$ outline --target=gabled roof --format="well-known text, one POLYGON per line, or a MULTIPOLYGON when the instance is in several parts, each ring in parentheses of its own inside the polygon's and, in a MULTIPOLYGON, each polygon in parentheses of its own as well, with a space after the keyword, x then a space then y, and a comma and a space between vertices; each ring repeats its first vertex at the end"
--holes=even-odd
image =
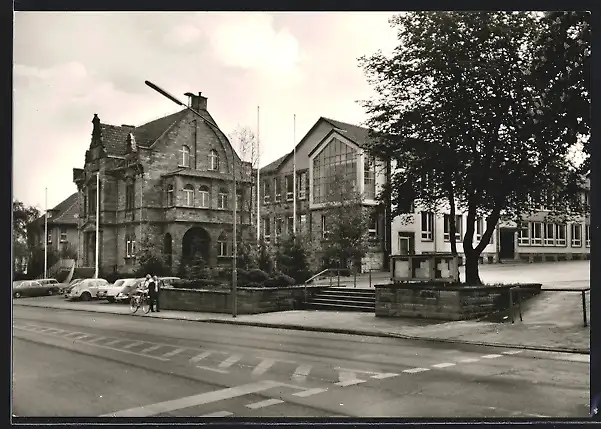
MULTIPOLYGON (((340 121, 324 117, 320 117, 316 122, 295 147, 298 148, 305 140, 317 127, 320 123, 327 122, 336 131, 340 133, 360 147, 364 147, 369 140, 369 129, 340 121)), ((289 157, 293 156, 293 151, 290 152, 279 158, 266 166, 261 168, 261 173, 268 173, 277 170, 287 159, 289 157)))
MULTIPOLYGON (((74 193, 66 199, 61 202, 53 208, 47 211, 51 213, 51 217, 48 218, 48 223, 60 225, 65 224, 77 225, 77 218, 74 216, 79 213, 78 198, 78 193, 74 193)), ((32 224, 43 224, 44 220, 44 214, 32 222, 32 224)))
POLYGON ((173 125, 183 119, 188 112, 187 108, 180 111, 152 121, 137 127, 123 126, 117 126, 108 124, 100 123, 103 144, 106 150, 107 155, 118 156, 125 156, 127 149, 127 138, 130 133, 134 134, 135 141, 137 146, 149 147, 164 133, 173 125))

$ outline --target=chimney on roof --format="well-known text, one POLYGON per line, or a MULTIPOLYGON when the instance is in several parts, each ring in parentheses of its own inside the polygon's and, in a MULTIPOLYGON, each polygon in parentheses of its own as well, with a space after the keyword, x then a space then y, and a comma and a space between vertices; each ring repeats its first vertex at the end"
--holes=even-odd
POLYGON ((196 95, 192 93, 188 92, 184 94, 184 95, 188 97, 188 106, 195 110, 199 111, 202 110, 207 110, 207 97, 202 96, 202 93, 200 92, 196 95))

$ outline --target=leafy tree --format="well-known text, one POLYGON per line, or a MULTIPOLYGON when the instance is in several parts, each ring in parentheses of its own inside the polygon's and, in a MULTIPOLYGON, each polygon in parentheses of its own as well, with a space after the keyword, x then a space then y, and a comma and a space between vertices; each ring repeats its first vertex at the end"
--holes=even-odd
POLYGON ((326 236, 322 246, 326 260, 336 261, 338 266, 347 267, 349 261, 359 265, 362 257, 367 253, 369 247, 368 238, 369 216, 368 208, 363 205, 363 196, 353 188, 353 186, 345 182, 341 176, 334 180, 337 186, 331 186, 328 201, 325 205, 323 213, 326 217, 326 236))
POLYGON ((415 198, 416 206, 424 208, 436 206, 445 200, 448 208, 467 212, 467 227, 462 241, 466 260, 466 283, 479 284, 478 260, 501 217, 517 220, 534 212, 550 198, 555 199, 553 216, 565 217, 568 212, 576 214, 582 211, 582 203, 575 197, 583 182, 569 156, 577 142, 573 122, 563 121, 560 126, 548 123, 553 113, 541 107, 551 96, 544 89, 556 74, 539 75, 535 55, 541 48, 541 37, 548 28, 539 14, 523 12, 411 12, 398 15, 391 19, 391 25, 397 29, 399 45, 389 57, 380 52, 359 60, 378 97, 363 103, 369 116, 368 124, 373 138, 369 148, 373 155, 391 160, 394 167, 388 194, 397 207, 403 206, 406 196, 400 193, 401 188, 415 198), (486 229, 480 242, 474 248, 473 237, 477 218, 486 218, 486 229))
POLYGON ((256 244, 253 240, 245 239, 241 231, 238 232, 237 251, 237 269, 250 270, 258 267, 258 259, 259 255, 258 249, 256 244))
POLYGON ((310 265, 311 261, 310 247, 307 246, 307 242, 302 235, 296 235, 290 234, 283 238, 278 244, 276 254, 276 258, 278 270, 282 273, 293 278, 297 284, 303 284, 311 275, 311 269, 310 265))
POLYGON ((40 217, 40 214, 38 209, 32 206, 27 206, 22 202, 17 200, 13 200, 13 267, 17 267, 30 256, 30 250, 28 245, 27 226, 32 222, 40 217))
MULTIPOLYGON (((232 145, 239 155, 243 162, 242 171, 236 171, 236 177, 240 180, 249 183, 250 195, 251 197, 244 200, 242 210, 249 213, 249 218, 253 219, 253 207, 255 207, 256 197, 256 187, 254 177, 256 170, 259 166, 259 150, 257 138, 253 132, 249 127, 245 127, 238 125, 228 137, 232 145)), ((239 216, 238 223, 242 224, 242 216, 239 216)))
POLYGON ((258 265, 261 270, 267 273, 273 272, 274 267, 274 263, 271 246, 265 240, 261 238, 258 247, 258 265))
MULTIPOLYGON (((29 255, 28 264, 28 275, 32 278, 36 278, 44 275, 44 264, 45 250, 43 246, 37 246, 32 248, 29 255)), ((47 262, 48 269, 56 263, 58 262, 60 258, 56 251, 52 248, 48 246, 47 251, 48 264, 47 262)))
POLYGON ((160 276, 167 276, 171 274, 169 269, 166 264, 165 258, 160 250, 160 246, 155 245, 154 241, 149 237, 147 236, 140 241, 136 256, 138 264, 135 274, 137 276, 142 277, 149 274, 160 276))

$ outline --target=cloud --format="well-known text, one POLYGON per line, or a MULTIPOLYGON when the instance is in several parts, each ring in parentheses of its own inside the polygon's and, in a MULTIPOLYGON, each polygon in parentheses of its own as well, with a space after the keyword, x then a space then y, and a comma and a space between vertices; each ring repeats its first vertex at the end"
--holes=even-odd
POLYGON ((195 42, 199 40, 202 34, 201 30, 195 26, 191 24, 185 24, 181 25, 178 25, 173 28, 166 34, 165 39, 166 43, 172 44, 178 46, 186 45, 190 43, 195 42))

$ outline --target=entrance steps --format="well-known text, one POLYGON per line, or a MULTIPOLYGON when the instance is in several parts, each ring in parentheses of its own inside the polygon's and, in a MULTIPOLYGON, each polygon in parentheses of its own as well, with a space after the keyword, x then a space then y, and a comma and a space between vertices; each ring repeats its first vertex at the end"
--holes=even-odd
POLYGON ((307 309, 342 311, 354 311, 375 312, 375 289, 366 289, 344 288, 331 287, 321 291, 313 296, 307 304, 307 309))

